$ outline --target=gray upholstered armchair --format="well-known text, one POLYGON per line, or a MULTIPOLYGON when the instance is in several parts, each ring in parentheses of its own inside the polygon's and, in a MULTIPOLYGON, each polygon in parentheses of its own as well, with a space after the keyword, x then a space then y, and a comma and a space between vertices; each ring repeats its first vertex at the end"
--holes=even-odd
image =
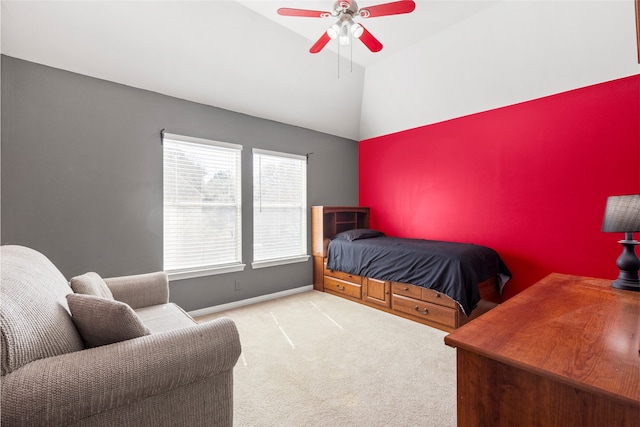
POLYGON ((104 280, 115 301, 93 296, 79 297, 59 271, 45 256, 33 250, 18 246, 1 246, 1 283, 0 313, 2 346, 1 422, 2 426, 71 425, 106 426, 231 426, 233 411, 233 369, 241 351, 237 329, 230 319, 222 318, 199 325, 176 305, 168 303, 168 286, 165 274, 159 273, 104 280), (117 329, 108 341, 86 348, 90 340, 83 329, 92 328, 101 323, 103 328, 115 324, 117 329), (112 318, 119 313, 128 313, 135 322, 142 321, 135 332, 137 337, 120 341, 124 327, 112 318), (96 303, 108 305, 106 317, 97 314, 96 303), (84 315, 89 316, 80 328, 78 321, 84 315))

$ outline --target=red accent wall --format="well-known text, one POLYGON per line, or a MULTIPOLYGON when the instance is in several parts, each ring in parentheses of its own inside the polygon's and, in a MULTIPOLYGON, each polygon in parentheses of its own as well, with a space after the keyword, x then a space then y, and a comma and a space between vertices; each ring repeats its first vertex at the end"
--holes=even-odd
POLYGON ((615 262, 622 249, 617 242, 624 236, 600 232, 606 200, 609 195, 640 193, 640 74, 522 103, 363 141, 359 145, 359 204, 371 207, 371 226, 395 236, 468 242, 486 245, 498 251, 515 276, 505 290, 505 298, 512 296, 552 272, 616 279, 618 272, 615 262))

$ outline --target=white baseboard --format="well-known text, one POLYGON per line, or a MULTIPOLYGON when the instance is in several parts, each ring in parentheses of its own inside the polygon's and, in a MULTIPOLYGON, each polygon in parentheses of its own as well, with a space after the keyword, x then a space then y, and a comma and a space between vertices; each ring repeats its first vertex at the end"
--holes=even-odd
POLYGON ((313 290, 313 285, 304 286, 274 293, 246 299, 220 305, 189 311, 188 314, 194 318, 220 312, 237 308, 248 305, 271 300, 313 290))

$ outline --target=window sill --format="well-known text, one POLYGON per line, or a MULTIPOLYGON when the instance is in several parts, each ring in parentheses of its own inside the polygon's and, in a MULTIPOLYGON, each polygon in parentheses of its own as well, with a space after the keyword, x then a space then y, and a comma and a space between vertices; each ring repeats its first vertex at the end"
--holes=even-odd
POLYGON ((243 271, 246 265, 247 264, 236 264, 232 265, 202 269, 182 271, 168 271, 167 274, 170 281, 182 280, 186 279, 222 274, 243 271))
POLYGON ((310 255, 303 255, 301 256, 286 258, 267 260, 254 262, 251 264, 253 269, 257 269, 270 267, 274 266, 290 264, 309 261, 310 255))

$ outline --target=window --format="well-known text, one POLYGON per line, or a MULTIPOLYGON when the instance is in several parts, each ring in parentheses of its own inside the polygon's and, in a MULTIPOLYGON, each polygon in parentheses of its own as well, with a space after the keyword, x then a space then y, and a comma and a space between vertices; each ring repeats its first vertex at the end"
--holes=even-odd
POLYGON ((163 137, 164 213, 164 270, 169 273, 170 278, 177 279, 242 270, 241 257, 241 146, 237 145, 165 133, 163 137))
POLYGON ((305 156, 296 155, 253 149, 253 174, 254 234, 253 267, 257 268, 308 260, 307 249, 307 239, 306 174, 307 164, 305 156))

